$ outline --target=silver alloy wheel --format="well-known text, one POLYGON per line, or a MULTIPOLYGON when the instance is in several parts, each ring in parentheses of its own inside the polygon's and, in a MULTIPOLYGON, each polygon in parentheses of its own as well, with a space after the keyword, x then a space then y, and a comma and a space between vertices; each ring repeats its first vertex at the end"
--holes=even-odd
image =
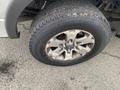
POLYGON ((86 31, 82 30, 74 29, 75 30, 70 30, 62 32, 54 36, 47 42, 45 50, 47 55, 54 60, 59 60, 64 61, 69 60, 73 60, 84 56, 92 50, 95 44, 95 40, 94 36, 90 33, 86 31))

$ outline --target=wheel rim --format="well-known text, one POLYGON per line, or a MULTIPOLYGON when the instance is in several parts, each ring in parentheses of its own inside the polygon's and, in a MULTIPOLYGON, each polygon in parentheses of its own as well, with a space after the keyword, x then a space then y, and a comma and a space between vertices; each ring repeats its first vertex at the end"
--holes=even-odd
POLYGON ((54 60, 66 61, 71 60, 72 60, 83 57, 92 50, 95 44, 95 40, 94 36, 90 33, 84 30, 80 30, 77 29, 73 30, 68 30, 60 33, 52 37, 47 43, 45 49, 45 51, 48 56, 54 60))

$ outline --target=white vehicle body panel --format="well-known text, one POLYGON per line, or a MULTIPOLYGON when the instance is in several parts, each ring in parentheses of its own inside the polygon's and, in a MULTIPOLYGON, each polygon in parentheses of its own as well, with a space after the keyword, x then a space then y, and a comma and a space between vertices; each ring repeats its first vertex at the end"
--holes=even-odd
POLYGON ((5 26, 5 20, 8 8, 9 8, 9 6, 13 0, 2 0, 0 3, 0 37, 8 37, 8 36, 5 26))

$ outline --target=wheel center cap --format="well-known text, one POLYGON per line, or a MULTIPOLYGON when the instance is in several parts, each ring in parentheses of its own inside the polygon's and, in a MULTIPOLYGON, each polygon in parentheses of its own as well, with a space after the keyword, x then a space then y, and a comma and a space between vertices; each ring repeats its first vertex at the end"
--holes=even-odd
POLYGON ((74 42, 71 38, 70 40, 66 41, 65 46, 66 50, 68 51, 74 48, 74 42))

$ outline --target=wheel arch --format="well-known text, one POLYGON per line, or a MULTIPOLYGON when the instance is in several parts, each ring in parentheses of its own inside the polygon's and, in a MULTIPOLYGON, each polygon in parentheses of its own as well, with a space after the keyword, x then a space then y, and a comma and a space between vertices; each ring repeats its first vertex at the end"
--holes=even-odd
POLYGON ((25 8, 25 7, 29 5, 33 0, 13 0, 9 6, 8 9, 6 16, 5 25, 6 23, 6 28, 9 38, 18 38, 20 35, 19 31, 17 29, 17 21, 20 15, 25 8))

